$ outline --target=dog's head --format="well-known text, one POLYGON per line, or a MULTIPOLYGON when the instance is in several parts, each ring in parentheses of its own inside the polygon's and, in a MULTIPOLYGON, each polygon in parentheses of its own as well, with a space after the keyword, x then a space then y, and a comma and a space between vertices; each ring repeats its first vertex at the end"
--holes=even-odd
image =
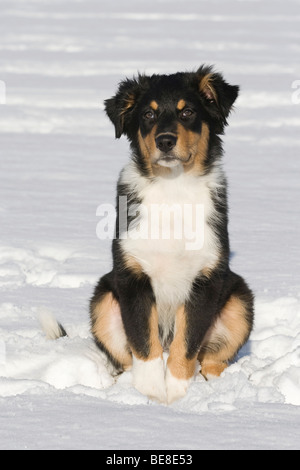
POLYGON ((129 138, 133 149, 135 158, 143 170, 150 174, 157 174, 165 168, 183 167, 185 171, 203 172, 208 163, 209 144, 213 136, 222 135, 227 124, 227 118, 238 95, 239 88, 228 84, 219 73, 214 73, 211 67, 203 66, 196 72, 167 75, 139 76, 135 79, 127 79, 120 83, 117 95, 105 101, 105 105, 107 114, 115 126, 116 138, 120 138, 123 133, 129 138))

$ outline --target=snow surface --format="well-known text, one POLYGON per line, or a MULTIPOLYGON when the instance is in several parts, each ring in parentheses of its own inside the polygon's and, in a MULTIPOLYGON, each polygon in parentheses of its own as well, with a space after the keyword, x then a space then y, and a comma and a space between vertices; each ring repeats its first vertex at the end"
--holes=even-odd
POLYGON ((300 0, 187 0, 183 2, 172 0, 113 0, 1 0, 0 80, 6 85, 6 103, 0 106, 1 151, 0 197, 0 449, 300 449, 300 220, 299 201, 300 104, 294 82, 300 79, 300 0), (104 359, 94 345, 89 330, 88 305, 95 281, 111 267, 110 242, 96 238, 97 206, 103 203, 114 203, 116 179, 129 154, 127 140, 114 141, 114 129, 103 113, 103 100, 113 94, 119 80, 138 71, 149 73, 196 69, 202 63, 214 64, 232 84, 241 84, 241 92, 226 135, 224 165, 229 179, 232 268, 245 277, 256 293, 256 324, 250 340, 220 379, 206 382, 199 376, 191 386, 185 398, 168 407, 153 403, 132 388, 130 372, 113 381, 104 359), (39 312, 52 312, 62 323, 70 335, 55 342, 47 341, 38 324, 39 312))

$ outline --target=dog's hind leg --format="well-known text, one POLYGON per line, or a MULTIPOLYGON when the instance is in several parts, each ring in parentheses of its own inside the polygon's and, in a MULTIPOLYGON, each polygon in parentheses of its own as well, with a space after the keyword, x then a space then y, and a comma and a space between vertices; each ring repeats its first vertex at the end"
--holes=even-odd
POLYGON ((232 286, 232 290, 229 298, 226 302, 217 318, 206 334, 200 350, 198 358, 201 365, 201 374, 207 379, 213 376, 220 376, 223 371, 228 367, 228 363, 233 359, 241 347, 245 344, 249 337, 253 324, 253 297, 252 293, 242 278, 231 272, 230 279, 232 286))
POLYGON ((162 402, 166 400, 165 391, 163 355, 163 349, 159 340, 158 315, 150 282, 144 276, 141 280, 126 274, 118 284, 118 295, 114 288, 114 274, 110 273, 99 281, 90 304, 92 331, 97 345, 105 353, 117 372, 121 372, 132 367, 132 379, 134 387, 143 394, 148 396, 152 399, 162 402))
POLYGON ((132 365, 132 357, 123 325, 119 303, 110 288, 110 273, 102 278, 97 286, 93 297, 90 303, 90 311, 92 328, 92 332, 96 343, 100 349, 105 353, 109 360, 116 370, 116 372, 121 372, 129 369, 132 365))

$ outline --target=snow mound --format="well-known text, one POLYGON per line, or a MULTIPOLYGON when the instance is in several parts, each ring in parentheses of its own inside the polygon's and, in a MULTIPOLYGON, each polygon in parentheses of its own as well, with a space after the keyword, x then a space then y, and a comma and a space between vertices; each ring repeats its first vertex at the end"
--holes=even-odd
MULTIPOLYGON (((175 410, 192 413, 232 411, 240 407, 242 402, 251 403, 279 403, 300 406, 300 305, 296 298, 282 298, 272 302, 256 301, 256 324, 250 340, 246 346, 241 350, 237 359, 220 377, 207 382, 199 374, 190 387, 186 396, 172 406, 175 410)), ((82 325, 69 325, 70 335, 54 341, 47 341, 42 332, 35 328, 10 331, 9 335, 0 330, 1 357, 0 362, 0 396, 5 397, 28 393, 43 393, 49 386, 72 393, 97 397, 110 401, 128 405, 153 404, 148 398, 141 395, 132 387, 130 371, 116 378, 112 376, 105 357, 94 344, 88 329, 88 324, 82 325)), ((0 309, 0 317, 18 318, 21 312, 13 304, 1 304, 0 309)))

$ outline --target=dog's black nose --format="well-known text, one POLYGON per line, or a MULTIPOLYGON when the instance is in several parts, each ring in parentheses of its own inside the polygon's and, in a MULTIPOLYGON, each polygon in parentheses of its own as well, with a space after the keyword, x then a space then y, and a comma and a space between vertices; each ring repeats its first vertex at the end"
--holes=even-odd
POLYGON ((176 145, 177 141, 177 137, 173 135, 169 134, 164 134, 159 136, 155 139, 157 148, 162 152, 167 153, 171 151, 176 145))

